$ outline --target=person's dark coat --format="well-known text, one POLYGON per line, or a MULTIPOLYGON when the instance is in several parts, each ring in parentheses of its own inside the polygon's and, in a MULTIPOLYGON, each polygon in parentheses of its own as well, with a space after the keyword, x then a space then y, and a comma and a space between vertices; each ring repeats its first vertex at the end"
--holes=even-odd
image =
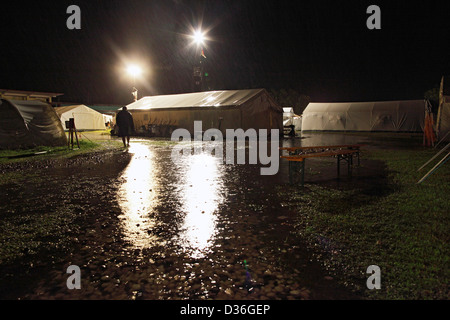
POLYGON ((122 110, 117 114, 116 119, 116 123, 118 127, 118 135, 119 137, 123 137, 130 136, 134 131, 134 125, 133 118, 130 112, 126 110, 122 110))

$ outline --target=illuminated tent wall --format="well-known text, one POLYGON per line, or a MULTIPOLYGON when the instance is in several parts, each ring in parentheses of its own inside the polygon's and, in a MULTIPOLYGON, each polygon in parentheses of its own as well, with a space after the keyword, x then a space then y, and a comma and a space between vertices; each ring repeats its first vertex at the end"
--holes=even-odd
POLYGON ((65 128, 65 121, 69 121, 70 117, 75 119, 75 126, 77 130, 105 130, 105 123, 107 122, 104 116, 100 113, 84 105, 71 105, 73 106, 56 107, 55 110, 60 118, 63 128, 65 128))
POLYGON ((0 99, 0 148, 9 149, 25 148, 37 146, 62 146, 67 144, 67 140, 62 126, 58 116, 50 104, 39 101, 17 101, 0 99))
POLYGON ((293 125, 295 131, 301 131, 302 120, 300 116, 299 116, 294 113, 294 109, 291 107, 284 107, 283 110, 283 123, 284 127, 293 125))
POLYGON ((310 103, 304 111, 302 118, 302 131, 378 131, 401 132, 423 132, 425 109, 425 100, 408 100, 406 101, 357 102, 343 103, 310 103))
POLYGON ((440 88, 439 101, 439 106, 436 124, 437 129, 438 139, 444 139, 444 141, 450 141, 450 133, 449 135, 450 129, 450 82, 444 82, 444 77, 442 77, 440 88))
POLYGON ((279 129, 281 135, 283 131, 283 110, 269 95, 265 89, 254 89, 250 90, 236 90, 201 92, 193 93, 145 97, 127 106, 128 110, 132 113, 136 130, 165 127, 169 129, 159 135, 170 135, 175 128, 186 128, 193 136, 194 126, 194 121, 202 121, 202 131, 212 128, 219 129, 225 138, 226 129, 241 129, 246 130, 252 128, 257 130, 262 129, 268 129, 270 135, 270 129, 279 129))

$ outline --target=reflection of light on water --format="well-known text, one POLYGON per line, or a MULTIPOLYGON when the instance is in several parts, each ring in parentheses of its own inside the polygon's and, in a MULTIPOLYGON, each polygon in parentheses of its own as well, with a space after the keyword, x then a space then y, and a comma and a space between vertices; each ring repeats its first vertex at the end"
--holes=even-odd
MULTIPOLYGON (((170 227, 166 222, 156 220, 154 211, 162 209, 161 199, 171 199, 180 204, 179 209, 173 208, 173 216, 167 220, 177 224, 178 233, 171 239, 193 257, 202 257, 212 245, 217 232, 217 208, 223 201, 222 162, 218 158, 208 154, 192 155, 183 156, 179 162, 169 159, 156 157, 152 147, 143 143, 133 142, 129 150, 133 157, 128 166, 121 177, 124 181, 120 188, 118 195, 119 204, 122 210, 121 221, 125 238, 136 248, 148 248, 157 245, 164 245, 169 239, 162 239, 153 232, 158 227, 165 226, 169 231, 170 227), (167 176, 172 177, 175 189, 167 188, 160 184, 167 176), (165 190, 168 194, 157 194, 160 189, 165 190), (160 168, 164 168, 169 173, 161 172, 160 168), (164 175, 162 181, 160 175, 164 175), (156 161, 164 161, 160 163, 156 161)), ((174 204, 166 204, 165 209, 174 204)))
POLYGON ((152 209, 156 206, 158 200, 156 194, 157 181, 156 177, 157 175, 153 150, 146 145, 137 143, 132 143, 128 151, 134 155, 132 159, 122 176, 125 181, 121 186, 119 192, 119 204, 123 213, 119 218, 122 218, 123 230, 125 235, 125 239, 131 242, 135 247, 140 248, 148 247, 154 244, 157 239, 154 235, 149 235, 148 231, 152 229, 157 223, 150 214, 152 209))
POLYGON ((212 243, 216 232, 216 211, 219 205, 223 200, 221 194, 221 188, 223 184, 221 180, 222 173, 217 158, 207 154, 197 155, 187 156, 183 161, 181 166, 185 167, 184 175, 181 180, 182 185, 180 189, 180 200, 182 204, 182 210, 185 215, 180 234, 178 236, 182 247, 187 250, 193 250, 192 257, 201 257, 212 243))

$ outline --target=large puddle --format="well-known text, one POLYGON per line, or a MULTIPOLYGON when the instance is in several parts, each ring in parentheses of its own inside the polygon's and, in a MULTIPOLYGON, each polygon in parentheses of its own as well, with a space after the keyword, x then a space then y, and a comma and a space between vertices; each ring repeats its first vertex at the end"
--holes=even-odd
MULTIPOLYGON (((79 235, 75 234, 76 244, 61 267, 41 265, 41 269, 50 268, 37 285, 20 296, 28 298, 140 299, 343 299, 354 296, 327 276, 319 264, 299 241, 290 235, 296 213, 283 206, 275 188, 288 183, 287 164, 280 160, 278 174, 262 177, 259 164, 226 164, 220 157, 204 152, 174 159, 172 155, 173 144, 133 138, 128 153, 132 159, 127 163, 100 162, 90 166, 42 170, 38 173, 46 176, 46 183, 32 181, 25 186, 11 185, 10 194, 15 193, 24 198, 50 192, 55 196, 47 201, 43 197, 40 212, 51 212, 62 199, 82 217, 79 235), (65 285, 66 276, 65 269, 69 264, 79 265, 83 273, 83 290, 69 291, 65 285)), ((283 139, 281 146, 318 144, 310 138, 301 139, 283 139)), ((361 142, 359 137, 347 137, 345 141, 334 140, 329 144, 356 143, 361 142)), ((334 168, 327 171, 322 180, 336 181, 334 168)), ((21 207, 11 194, 9 209, 21 207)), ((22 205, 21 213, 30 215, 32 209, 22 205)), ((310 180, 321 175, 308 175, 310 180)), ((329 167, 319 165, 317 171, 329 167)))
POLYGON ((207 154, 193 155, 177 162, 172 162, 170 150, 159 148, 155 150, 153 146, 141 141, 132 143, 128 151, 133 156, 128 166, 120 177, 121 184, 118 194, 118 202, 122 211, 121 219, 125 238, 136 248, 140 249, 151 248, 157 245, 165 245, 168 241, 177 245, 193 257, 200 258, 207 252, 217 235, 217 218, 219 214, 219 205, 223 204, 226 200, 227 189, 225 185, 224 168, 217 158, 207 154), (173 224, 168 228, 178 230, 170 239, 161 239, 153 230, 164 227, 164 223, 173 224), (162 214, 166 216, 161 219, 162 214))

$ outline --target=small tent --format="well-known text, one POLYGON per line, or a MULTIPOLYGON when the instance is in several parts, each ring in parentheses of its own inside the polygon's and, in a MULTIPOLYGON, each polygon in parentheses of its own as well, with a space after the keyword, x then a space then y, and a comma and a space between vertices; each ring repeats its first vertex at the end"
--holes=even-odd
POLYGON ((65 122, 70 120, 70 118, 74 118, 76 130, 105 130, 105 123, 107 122, 104 116, 100 113, 84 105, 74 105, 70 106, 66 106, 54 108, 57 113, 64 128, 65 128, 65 122))
POLYGON ((442 77, 441 81, 439 99, 439 106, 436 124, 438 138, 439 140, 444 139, 444 141, 450 141, 450 85, 450 81, 445 83, 446 77, 442 77))
POLYGON ((340 103, 309 103, 302 116, 302 131, 378 131, 401 132, 422 132, 423 130, 425 111, 425 100, 409 100, 405 101, 356 102, 340 103))
POLYGON ((26 100, 17 101, 1 99, 0 102, 0 148, 25 148, 37 146, 61 146, 66 145, 67 141, 63 128, 56 113, 50 104, 35 100, 33 101, 24 101, 26 100))
POLYGON ((121 107, 122 106, 114 105, 101 105, 95 104, 93 105, 88 105, 88 107, 102 114, 103 114, 104 119, 105 123, 109 122, 112 125, 115 119, 115 116, 121 107))
POLYGON ((301 131, 301 124, 302 126, 301 116, 299 116, 294 113, 294 109, 291 107, 283 107, 283 124, 284 128, 293 126, 294 127, 294 131, 301 131))
POLYGON ((183 128, 188 130, 192 136, 194 129, 194 121, 202 121, 202 127, 204 131, 211 128, 218 129, 226 136, 226 129, 241 129, 245 130, 252 129, 268 129, 270 135, 270 129, 278 129, 281 135, 283 131, 283 110, 270 96, 265 89, 251 89, 247 90, 235 90, 202 92, 145 97, 127 106, 127 109, 133 114, 135 129, 144 131, 164 129, 155 134, 160 135, 169 135, 175 128, 183 128))

